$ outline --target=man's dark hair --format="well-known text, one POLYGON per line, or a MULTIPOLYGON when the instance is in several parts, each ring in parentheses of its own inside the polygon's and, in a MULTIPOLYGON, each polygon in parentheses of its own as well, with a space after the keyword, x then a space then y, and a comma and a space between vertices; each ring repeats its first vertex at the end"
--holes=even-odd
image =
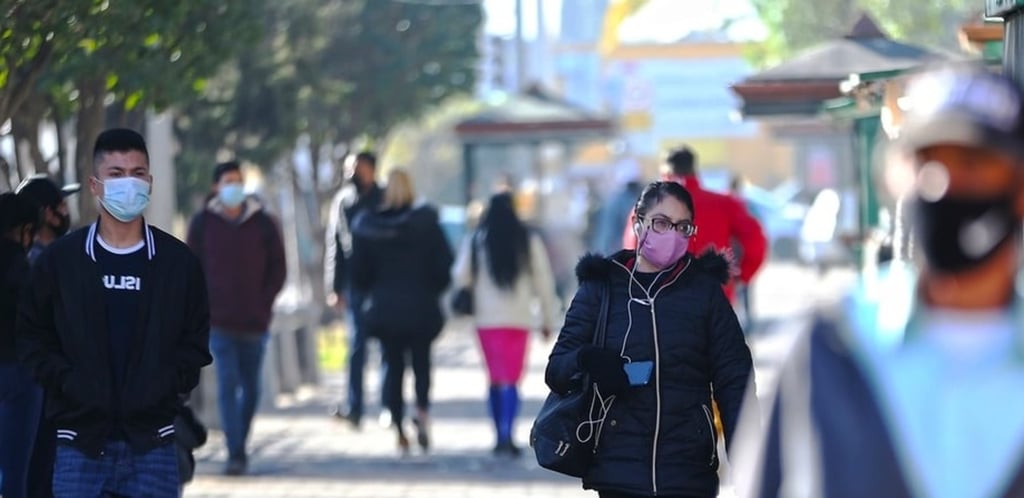
POLYGON ((123 128, 114 128, 102 132, 97 138, 95 142, 93 154, 94 164, 98 164, 101 160, 103 154, 114 152, 124 152, 137 151, 143 153, 148 164, 149 160, 148 150, 143 136, 134 130, 123 128))
POLYGON ((668 156, 667 161, 671 168, 674 175, 681 176, 690 176, 696 174, 696 155, 688 146, 682 146, 670 152, 668 156))
POLYGON ((228 161, 217 164, 213 173, 213 183, 215 184, 219 183, 222 177, 229 172, 241 172, 241 168, 238 161, 228 161))
POLYGON ((356 162, 365 161, 371 168, 376 169, 377 163, 377 156, 373 153, 368 151, 364 151, 356 154, 356 162))

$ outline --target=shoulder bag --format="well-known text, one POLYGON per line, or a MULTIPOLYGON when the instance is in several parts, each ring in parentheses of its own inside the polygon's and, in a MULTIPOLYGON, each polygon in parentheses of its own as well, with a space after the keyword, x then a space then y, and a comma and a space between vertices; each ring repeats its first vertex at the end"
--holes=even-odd
MULTIPOLYGON (((531 429, 530 442, 539 465, 546 469, 575 477, 583 477, 587 472, 597 448, 601 427, 593 428, 602 424, 603 416, 594 417, 594 411, 608 409, 599 398, 588 376, 584 373, 581 377, 580 387, 563 396, 553 392, 548 395, 531 429)), ((599 314, 596 322, 593 343, 602 348, 605 341, 610 294, 607 283, 602 288, 602 300, 599 314)))

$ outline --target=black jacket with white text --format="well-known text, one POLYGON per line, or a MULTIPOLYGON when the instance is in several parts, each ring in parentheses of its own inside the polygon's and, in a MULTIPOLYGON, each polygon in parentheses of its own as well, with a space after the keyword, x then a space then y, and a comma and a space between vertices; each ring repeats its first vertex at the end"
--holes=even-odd
POLYGON ((188 393, 198 384, 200 369, 211 362, 209 351, 209 311, 206 282, 198 260, 183 242, 145 223, 143 227, 147 262, 142 278, 136 330, 123 387, 115 394, 110 364, 103 281, 94 253, 98 223, 72 233, 48 246, 33 267, 31 281, 23 296, 17 322, 19 356, 46 391, 46 417, 54 422, 59 443, 68 444, 90 455, 100 454, 116 423, 134 449, 144 451, 173 442, 173 423, 180 396, 188 393))

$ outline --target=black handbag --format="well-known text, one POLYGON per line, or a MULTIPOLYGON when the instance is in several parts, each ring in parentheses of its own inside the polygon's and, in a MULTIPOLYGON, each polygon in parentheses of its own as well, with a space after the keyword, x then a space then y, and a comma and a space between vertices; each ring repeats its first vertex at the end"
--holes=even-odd
POLYGON ((477 269, 476 238, 475 234, 470 242, 471 262, 471 272, 472 276, 470 285, 456 290, 452 298, 450 306, 453 313, 458 316, 471 316, 475 313, 474 288, 477 269))
MULTIPOLYGON (((543 468, 578 478, 583 477, 588 471, 594 455, 597 450, 597 441, 600 428, 595 428, 594 411, 603 409, 588 375, 582 374, 579 378, 579 386, 563 396, 553 392, 548 395, 534 422, 530 435, 530 444, 534 451, 538 464, 543 468)), ((595 328, 593 343, 602 348, 605 341, 610 294, 607 284, 602 293, 602 302, 595 328)))
POLYGON ((451 304, 451 308, 454 313, 459 316, 473 316, 475 306, 472 287, 463 287, 465 288, 458 289, 453 296, 451 304))

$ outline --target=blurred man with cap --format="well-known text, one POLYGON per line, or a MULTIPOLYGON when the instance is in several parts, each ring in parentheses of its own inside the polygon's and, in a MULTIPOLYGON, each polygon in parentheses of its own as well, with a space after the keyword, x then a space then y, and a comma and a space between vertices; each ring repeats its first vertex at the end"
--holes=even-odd
MULTIPOLYGON (((39 222, 36 233, 27 255, 30 263, 34 262, 48 245, 68 232, 70 228, 71 222, 66 198, 80 191, 80 185, 76 183, 61 187, 49 177, 43 174, 28 176, 18 187, 16 191, 18 195, 34 203, 39 212, 39 222)), ((28 478, 29 496, 40 498, 52 497, 52 476, 56 447, 55 429, 44 417, 40 417, 35 444, 31 459, 28 478)))
POLYGON ((41 224, 28 255, 30 261, 34 261, 46 246, 69 231, 71 221, 66 198, 80 190, 80 184, 71 184, 61 188, 51 179, 45 175, 40 174, 28 177, 17 187, 17 193, 36 203, 40 210, 41 224))
POLYGON ((1024 496, 1024 399, 1018 393, 1024 382, 1024 289, 1021 270, 1024 194, 1024 96, 1011 80, 974 66, 933 70, 920 75, 908 85, 906 119, 896 143, 911 159, 903 164, 887 164, 887 188, 908 198, 917 253, 913 261, 897 260, 877 275, 866 274, 858 287, 834 308, 817 313, 809 333, 800 338, 779 375, 780 381, 767 406, 771 409, 766 427, 758 428, 756 410, 747 410, 748 432, 733 471, 738 478, 754 478, 741 486, 741 496, 832 497, 997 497, 1024 496))

